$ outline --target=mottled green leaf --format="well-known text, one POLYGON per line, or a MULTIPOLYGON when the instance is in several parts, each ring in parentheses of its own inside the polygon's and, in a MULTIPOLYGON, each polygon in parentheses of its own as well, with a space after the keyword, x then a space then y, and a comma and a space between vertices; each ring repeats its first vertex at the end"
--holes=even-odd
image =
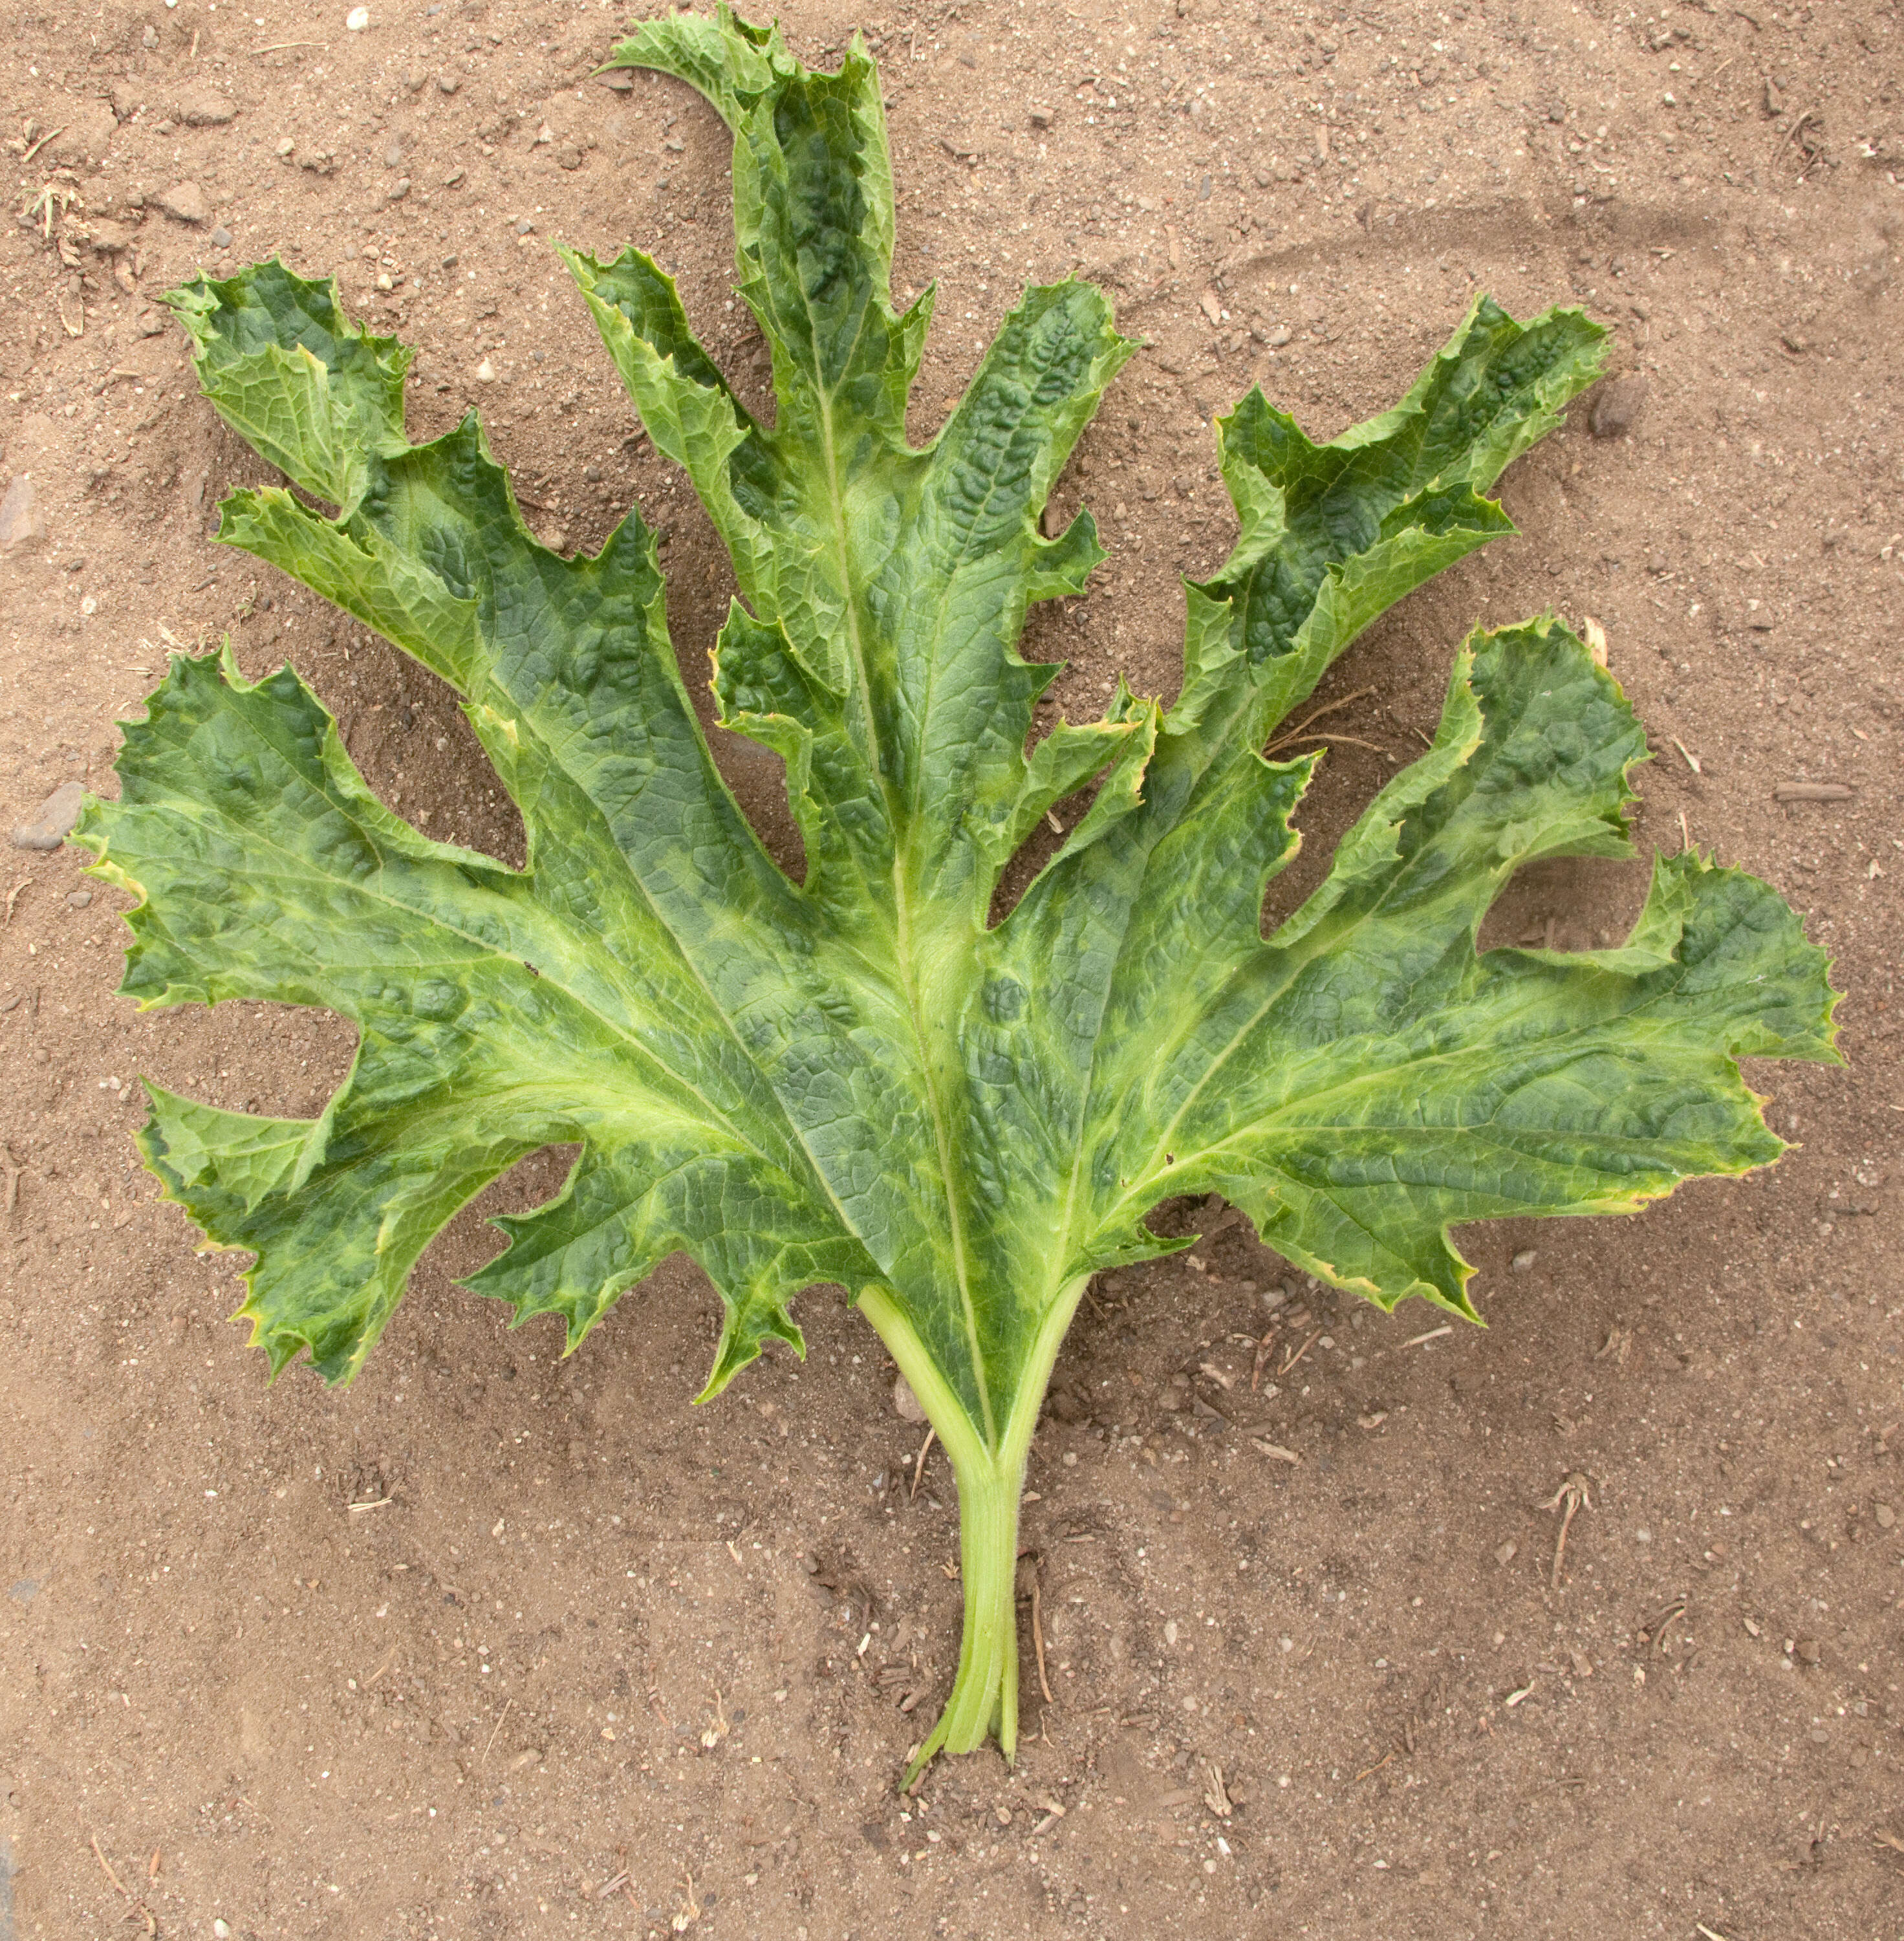
POLYGON ((1632 1211, 1694 1174, 1737 1172, 1777 1155, 1736 1059, 1832 1056, 1826 963, 1771 889, 1690 853, 1658 862, 1646 909, 1624 946, 1586 954, 1477 949, 1481 922, 1516 869, 1544 857, 1626 856, 1627 776, 1644 744, 1617 686, 1554 619, 1475 636, 1459 652, 1434 745, 1377 795, 1313 896, 1267 938, 1261 912, 1315 760, 1267 760, 1273 731, 1368 622, 1438 570, 1511 528, 1489 488, 1599 371, 1602 333, 1574 310, 1517 323, 1484 298, 1396 408, 1319 447, 1253 390, 1218 429, 1239 537, 1215 576, 1188 588, 1184 685, 1173 705, 1119 688, 1102 719, 1034 731, 1034 706, 1057 671, 1016 651, 1030 605, 1082 591, 1102 554, 1090 513, 1047 537, 1040 517, 1075 439, 1132 351, 1096 288, 1070 282, 1025 293, 937 438, 914 447, 904 425, 932 304, 891 304, 894 204, 877 74, 858 44, 827 75, 725 11, 645 25, 617 53, 698 87, 732 129, 738 286, 772 353, 772 412, 747 411, 692 332, 673 284, 647 256, 564 257, 656 445, 683 469, 732 555, 739 588, 709 670, 721 721, 781 757, 807 860, 797 883, 770 859, 717 773, 676 662, 652 537, 632 513, 594 556, 558 557, 530 536, 474 419, 420 446, 403 429, 404 350, 345 320, 334 290, 268 263, 173 293, 212 406, 292 481, 228 498, 221 536, 304 581, 450 683, 524 821, 523 868, 428 839, 371 794, 316 698, 288 671, 249 683, 228 659, 178 660, 126 740, 118 802, 92 805, 79 836, 136 897, 125 991, 146 1004, 271 999, 336 1012, 359 1032, 352 1074, 315 1120, 261 1118, 154 1092, 146 1160, 212 1241, 254 1254, 246 1310, 275 1368, 304 1350, 333 1379, 361 1366, 432 1236, 519 1157, 551 1143, 575 1152, 558 1197, 501 1225, 508 1244, 471 1283, 582 1338, 619 1295, 675 1251, 698 1261, 726 1304, 709 1395, 775 1337, 798 1346, 789 1304, 814 1282, 842 1283, 912 1381, 959 1473, 967 1613, 958 1681, 920 1758, 1016 1731, 1016 1508, 1026 1449, 1059 1340, 1093 1272, 1170 1250, 1145 1216, 1167 1197, 1221 1192, 1291 1260, 1387 1307, 1410 1295, 1472 1314, 1452 1227, 1487 1218, 1632 1211), (1002 922, 992 915, 1005 870, 1056 803, 1090 789, 1090 805, 1002 922))

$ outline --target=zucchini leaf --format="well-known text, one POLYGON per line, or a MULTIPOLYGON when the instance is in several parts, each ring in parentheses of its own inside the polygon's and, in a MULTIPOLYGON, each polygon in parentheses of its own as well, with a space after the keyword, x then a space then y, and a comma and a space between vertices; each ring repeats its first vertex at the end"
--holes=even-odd
POLYGON ((551 1142, 579 1148, 560 1195, 503 1226, 509 1245, 470 1284, 582 1339, 621 1294, 677 1250, 706 1270, 726 1312, 704 1398, 776 1338, 799 1346, 790 1303, 812 1283, 840 1283, 879 1332, 936 1424, 959 1478, 967 1615, 959 1676, 915 1762, 1016 1732, 1016 1530, 1025 1454, 1057 1346, 1092 1273, 1172 1250, 1144 1219, 1166 1197, 1223 1194, 1289 1259, 1388 1308, 1410 1295, 1472 1316, 1453 1224, 1498 1217, 1630 1212, 1695 1174, 1739 1172, 1777 1156, 1737 1056, 1832 1057, 1826 963, 1773 890, 1690 853, 1658 862, 1646 911, 1624 947, 1584 954, 1476 949, 1481 919, 1515 869, 1542 857, 1628 854, 1623 806, 1643 737, 1616 684, 1552 618, 1473 637, 1459 653, 1433 747, 1380 793, 1307 903, 1267 939, 1261 914, 1314 760, 1266 760, 1271 733, 1369 622, 1439 569, 1511 528, 1488 488, 1600 370, 1602 333, 1575 310, 1517 323, 1484 298, 1396 408, 1319 447, 1254 390, 1218 428, 1240 537, 1216 576, 1188 588, 1184 683, 1174 706, 1121 689, 1103 717, 1031 738, 1035 703, 1058 671, 1016 651, 1031 603, 1081 592, 1102 553, 1089 512, 1047 538, 1039 515, 1097 400, 1134 350, 1089 283, 1028 290, 937 437, 915 448, 903 424, 933 301, 892 308, 893 191, 876 72, 859 46, 829 75, 725 11, 644 26, 616 54, 698 87, 732 126, 738 286, 772 350, 772 423, 751 415, 693 338, 672 283, 646 255, 563 253, 643 423, 691 481, 731 554, 740 589, 713 656, 720 720, 783 757, 808 868, 796 884, 770 858, 716 770, 676 663, 652 534, 632 512, 594 556, 558 557, 530 536, 475 418, 420 446, 404 433, 405 350, 350 322, 334 289, 269 262, 173 293, 212 405, 290 481, 225 500, 221 536, 316 588, 450 683, 524 821, 524 867, 428 839, 372 795, 320 703, 290 671, 247 683, 228 657, 177 660, 125 740, 118 802, 91 803, 78 837, 136 900, 124 992, 146 1004, 270 999, 339 1013, 359 1035, 350 1076, 315 1120, 264 1119, 152 1090, 145 1160, 212 1242, 255 1255, 244 1310, 275 1371, 302 1352, 331 1380, 360 1368, 432 1235, 518 1158, 551 1142), (1003 922, 989 915, 1003 870, 1052 805, 1095 782, 1093 803, 1003 922))

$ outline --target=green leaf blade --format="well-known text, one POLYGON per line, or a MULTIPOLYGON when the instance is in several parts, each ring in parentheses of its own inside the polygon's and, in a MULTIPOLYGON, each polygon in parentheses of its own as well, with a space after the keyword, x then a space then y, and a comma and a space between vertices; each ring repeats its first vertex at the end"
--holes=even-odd
POLYGON ((1627 774, 1644 753, 1643 737, 1616 686, 1566 630, 1544 621, 1474 640, 1458 664, 1435 747, 1389 785, 1342 845, 1330 878, 1181 1038, 1098 1109, 1119 1130, 1112 1172, 1133 1203, 1167 1177, 1178 1191, 1221 1191, 1248 1210, 1271 1246, 1388 1305, 1416 1292, 1466 1313, 1465 1270, 1445 1239, 1450 1224, 1490 1218, 1632 1211, 1693 1175, 1744 1172, 1779 1153, 1734 1063, 1762 1046, 1784 1056, 1828 1056, 1830 998, 1822 955, 1810 949, 1783 900, 1753 879, 1683 857, 1661 864, 1648 905, 1625 951, 1569 954, 1474 950, 1481 920, 1515 868, 1548 856, 1624 854, 1627 774))
POLYGON ((1692 854, 1664 860, 1626 942, 1591 953, 1478 949, 1482 920, 1517 869, 1548 857, 1627 858, 1629 775, 1644 740, 1619 689, 1551 618, 1475 637, 1459 653, 1435 743, 1378 793, 1303 906, 1266 938, 1265 889, 1294 854, 1318 737, 1276 728, 1377 616, 1511 525, 1489 491, 1599 371, 1603 333, 1573 310, 1517 322, 1483 298, 1395 409, 1320 445, 1255 392, 1218 424, 1219 457, 1241 527, 1231 558, 1187 591, 1184 684, 1172 707, 1120 686, 1102 717, 1035 735, 1036 705, 1059 671, 1019 653, 1030 607, 1082 594, 1104 555, 1090 512, 1047 536, 1042 515, 1078 436, 1132 352, 1099 290, 1074 282, 1030 289, 1009 313, 937 435, 915 448, 905 426, 933 306, 891 307, 895 204, 878 74, 857 41, 834 75, 802 68, 778 34, 721 10, 643 25, 615 53, 698 87, 732 131, 738 285, 772 359, 772 403, 746 408, 651 258, 561 253, 657 449, 683 468, 732 558, 739 589, 707 668, 720 723, 781 757, 806 864, 796 882, 769 855, 721 776, 677 661, 653 537, 632 513, 590 555, 565 559, 533 540, 475 418, 421 445, 404 431, 405 349, 347 320, 334 289, 270 264, 174 293, 212 405, 304 493, 267 486, 228 500, 221 535, 333 600, 451 683, 524 824, 522 869, 427 837, 376 798, 318 701, 287 671, 248 683, 230 661, 179 663, 127 736, 118 802, 89 807, 78 838, 135 900, 125 992, 145 1002, 280 1001, 328 1009, 357 1030, 351 1074, 313 1119, 255 1116, 154 1093, 147 1160, 215 1243, 253 1252, 246 1310, 275 1370, 304 1352, 332 1380, 360 1368, 431 1236, 528 1152, 569 1148, 566 1182, 547 1204, 499 1221, 506 1245, 470 1284, 579 1343, 624 1291, 676 1252, 704 1269, 725 1310, 704 1401, 774 1342, 800 1350, 793 1302, 814 1282, 843 1285, 913 1383, 959 1473, 967 1622, 955 1693, 919 1756, 1015 1734, 1016 1501, 1044 1383, 1093 1273, 1173 1250, 1145 1217, 1178 1194, 1227 1194, 1288 1257, 1386 1307, 1411 1296, 1474 1316, 1453 1228, 1483 1218, 1630 1212, 1698 1174, 1737 1172, 1777 1157, 1740 1057, 1834 1058, 1828 965, 1770 888, 1692 854), (995 900, 1041 819, 1088 790, 1090 802, 1001 921, 995 900))

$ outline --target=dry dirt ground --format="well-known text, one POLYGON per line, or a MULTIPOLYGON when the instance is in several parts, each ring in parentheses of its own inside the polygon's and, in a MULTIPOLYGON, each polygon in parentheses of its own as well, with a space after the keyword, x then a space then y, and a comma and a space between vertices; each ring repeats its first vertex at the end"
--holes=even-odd
MULTIPOLYGON (((1181 610, 1177 577, 1220 558, 1233 524, 1211 465, 1209 417, 1257 378, 1317 435, 1390 402, 1486 289, 1522 313, 1577 301, 1614 330, 1615 371, 1639 380, 1541 448, 1505 487, 1524 536, 1455 570, 1374 630, 1318 699, 1354 698, 1306 814, 1309 847, 1279 901, 1313 881, 1346 820, 1435 719, 1451 651, 1475 619, 1551 608, 1602 624, 1658 758, 1641 782, 1649 844, 1707 845, 1765 874, 1836 957, 1847 1068, 1761 1068, 1775 1127, 1802 1142, 1774 1172, 1686 1191, 1634 1221, 1468 1233, 1489 1331, 1433 1330, 1417 1308, 1385 1319, 1289 1272, 1236 1224, 1187 1256, 1105 1279, 1080 1316, 1032 1460, 1027 1537, 1051 1697, 1030 1668, 1015 1772, 989 1753, 893 1781, 946 1687, 958 1629, 950 1479, 891 1406, 890 1371, 836 1296, 810 1295, 810 1355, 763 1363, 698 1412, 712 1298, 677 1264, 565 1363, 552 1323, 516 1334, 455 1278, 495 1244, 472 1211, 431 1252, 368 1372, 349 1393, 295 1371, 268 1387, 228 1323, 237 1279, 155 1203, 130 1136, 139 1074, 229 1105, 314 1111, 349 1048, 335 1019, 236 1005, 142 1016, 113 995, 124 931, 73 851, 0 848, 0 1936, 1802 1936, 1904 1934, 1899 1285, 1897 436, 1904 23, 1881 0, 797 1, 795 46, 818 65, 857 23, 885 63, 900 197, 898 282, 940 280, 918 423, 934 427, 1021 282, 1071 271, 1102 280, 1150 344, 1118 381, 1059 494, 1096 507, 1114 552, 1090 598, 1041 613, 1029 647, 1069 658, 1074 714, 1122 667, 1174 686, 1181 610)), ((174 646, 229 634, 252 674, 289 659, 316 685, 375 787, 433 831, 510 853, 513 824, 448 695, 389 649, 212 536, 230 484, 264 475, 198 398, 158 295, 190 274, 279 253, 420 347, 410 386, 414 436, 479 406, 530 516, 552 543, 593 546, 632 498, 667 529, 677 637, 691 670, 724 610, 729 582, 681 482, 643 439, 548 243, 639 241, 677 272, 717 354, 757 387, 752 339, 729 301, 725 140, 685 88, 591 78, 617 17, 577 0, 30 5, 0 12, 5 167, 19 219, 0 226, 0 817, 27 820, 61 783, 112 793, 116 720, 133 713, 174 646)), ((1565 946, 1618 928, 1637 908, 1642 870, 1578 864, 1517 883, 1492 932, 1565 946)), ((777 779, 756 753, 723 750, 751 812, 785 834, 777 779)), ((490 1206, 545 1196, 555 1156, 529 1163, 490 1206)))

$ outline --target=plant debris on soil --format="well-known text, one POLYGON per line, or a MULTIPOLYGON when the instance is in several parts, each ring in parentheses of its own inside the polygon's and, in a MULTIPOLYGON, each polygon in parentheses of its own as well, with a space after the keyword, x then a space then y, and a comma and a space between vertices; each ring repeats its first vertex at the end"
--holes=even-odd
MULTIPOLYGON (((181 280, 276 254, 421 350, 408 385, 413 437, 478 406, 539 537, 591 550, 637 500, 665 531, 671 619, 697 695, 732 581, 685 483, 640 436, 551 240, 611 252, 634 241, 677 277, 690 316, 750 406, 766 389, 759 338, 734 304, 726 137, 685 87, 597 69, 624 17, 578 0, 14 9, 1 53, 8 302, 0 308, 0 1297, 10 1343, 0 1526, 0 1933, 461 1937, 601 1930, 810 1938, 892 1932, 1868 1936, 1896 1921, 1899 1787, 1899 1295, 1893 1266, 1904 1089, 1895 1051, 1900 26, 1878 4, 793 6, 783 24, 801 57, 833 66, 857 26, 882 60, 900 195, 895 283, 941 285, 915 433, 934 429, 1023 283, 1077 274, 1147 338, 1061 481, 1053 521, 1089 503, 1111 556, 1082 598, 1039 610, 1027 658, 1062 659, 1072 718, 1096 714, 1117 671, 1169 694, 1182 637, 1178 576, 1222 558, 1232 514, 1215 475, 1210 414, 1259 381, 1319 438, 1393 396, 1484 287, 1517 313, 1577 301, 1614 332, 1613 378, 1503 481, 1526 536, 1451 570, 1369 632, 1318 690, 1306 745, 1328 747, 1273 922, 1318 880, 1346 821, 1432 728, 1453 647, 1479 615, 1492 624, 1551 607, 1605 651, 1663 756, 1639 775, 1641 847, 1706 846, 1777 885, 1848 994, 1837 1011, 1849 1071, 1759 1068, 1794 1150, 1774 1172, 1688 1187, 1640 1220, 1472 1230, 1460 1239, 1495 1289, 1491 1332, 1391 1318, 1307 1282, 1233 1220, 1193 1250, 1099 1279, 1058 1362, 1026 1503, 1020 1751, 891 1777, 949 1685, 960 1589, 950 1473, 894 1402, 894 1370, 836 1298, 800 1303, 804 1365, 776 1353, 714 1406, 691 1407, 719 1304, 680 1262, 560 1360, 559 1329, 510 1332, 492 1304, 454 1288, 497 1243, 484 1216, 546 1199, 567 1164, 540 1154, 492 1189, 427 1256, 361 1382, 269 1386, 226 1323, 238 1282, 142 1171, 140 1075, 234 1107, 316 1110, 351 1051, 322 1015, 274 1006, 138 1013, 113 997, 124 900, 59 844, 171 653, 217 643, 254 679, 289 659, 338 717, 353 757, 426 833, 520 860, 520 830, 445 689, 292 582, 216 545, 215 491, 274 480, 198 399, 181 335, 153 300, 181 280)), ((1634 915, 1644 867, 1569 862, 1523 873, 1482 941, 1591 948, 1634 915)), ((776 766, 719 737, 750 815, 783 854, 794 835, 776 766)))

